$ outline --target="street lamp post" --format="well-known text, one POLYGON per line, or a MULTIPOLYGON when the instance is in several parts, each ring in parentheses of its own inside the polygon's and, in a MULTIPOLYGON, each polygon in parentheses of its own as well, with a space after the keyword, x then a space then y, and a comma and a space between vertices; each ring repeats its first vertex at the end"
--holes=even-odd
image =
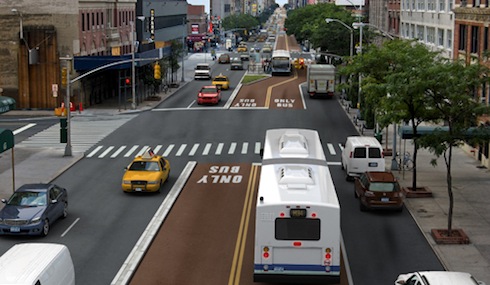
POLYGON ((186 27, 187 22, 185 17, 183 17, 183 30, 182 39, 183 43, 182 50, 182 64, 181 62, 182 68, 181 66, 182 71, 182 75, 181 82, 185 82, 184 71, 184 58, 185 54, 186 40, 185 42, 186 35, 187 25, 186 27))
POLYGON ((326 23, 337 22, 341 24, 348 29, 349 29, 350 33, 350 55, 352 58, 353 54, 353 28, 352 28, 342 21, 341 21, 337 19, 329 18, 327 18, 325 19, 326 23))
POLYGON ((131 82, 132 103, 131 106, 133 110, 136 109, 136 100, 135 79, 135 59, 134 38, 134 22, 130 20, 130 27, 131 31, 130 35, 131 55, 131 82))

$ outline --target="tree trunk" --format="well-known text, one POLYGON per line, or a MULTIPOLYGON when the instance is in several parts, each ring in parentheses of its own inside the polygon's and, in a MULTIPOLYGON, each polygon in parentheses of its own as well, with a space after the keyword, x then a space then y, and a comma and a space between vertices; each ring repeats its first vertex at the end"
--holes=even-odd
POLYGON ((445 156, 445 160, 447 171, 447 187, 449 199, 448 220, 448 235, 449 237, 452 233, 452 220, 453 212, 454 200, 452 188, 451 164, 452 160, 452 148, 453 150, 452 144, 450 144, 449 149, 448 157, 445 156))

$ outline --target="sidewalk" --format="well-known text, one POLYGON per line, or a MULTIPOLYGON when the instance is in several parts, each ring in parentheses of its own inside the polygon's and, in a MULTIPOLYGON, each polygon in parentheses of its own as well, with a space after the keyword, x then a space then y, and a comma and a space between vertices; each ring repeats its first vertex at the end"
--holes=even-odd
MULTIPOLYGON (((425 187, 433 193, 431 198, 407 198, 405 204, 424 235, 445 268, 449 271, 458 271, 469 272, 478 280, 490 285, 490 171, 485 168, 479 168, 479 163, 461 148, 454 148, 452 162, 452 176, 454 203, 452 225, 452 229, 462 229, 469 238, 470 244, 437 244, 431 234, 431 229, 448 229, 448 220, 449 200, 446 179, 446 168, 443 156, 437 160, 437 166, 433 166, 429 163, 436 156, 425 149, 419 149, 417 157, 417 187, 425 187)), ((393 171, 400 181, 402 187, 412 187, 412 172, 393 171)), ((384 148, 393 149, 393 126, 389 126, 387 134, 384 128, 382 143, 384 148), (386 138, 388 134, 388 146, 386 146, 386 138)), ((406 150, 413 154, 413 146, 411 140, 399 142, 399 136, 397 136, 397 152, 402 153, 406 150)), ((355 124, 355 116, 357 109, 347 108, 348 104, 341 100, 340 102, 355 124)), ((358 122, 358 132, 367 135, 374 136, 374 130, 363 129, 358 122)), ((387 171, 391 169, 393 157, 389 156, 386 160, 387 171)))

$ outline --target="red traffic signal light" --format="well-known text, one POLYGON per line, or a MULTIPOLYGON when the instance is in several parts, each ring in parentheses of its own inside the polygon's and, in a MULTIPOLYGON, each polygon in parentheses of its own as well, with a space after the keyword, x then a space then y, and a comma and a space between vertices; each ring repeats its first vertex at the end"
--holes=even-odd
POLYGON ((130 78, 125 78, 125 84, 127 85, 131 85, 131 81, 130 78))

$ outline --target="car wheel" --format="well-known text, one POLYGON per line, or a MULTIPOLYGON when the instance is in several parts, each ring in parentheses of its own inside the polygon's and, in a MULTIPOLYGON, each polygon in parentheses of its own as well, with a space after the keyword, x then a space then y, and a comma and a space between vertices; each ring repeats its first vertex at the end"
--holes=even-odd
POLYGON ((160 180, 159 188, 158 188, 157 192, 160 192, 162 188, 163 184, 163 180, 160 180))
POLYGON ((367 207, 362 203, 362 199, 359 199, 360 206, 360 210, 364 212, 365 211, 367 211, 367 207))
POLYGON ((45 219, 41 234, 41 236, 45 236, 44 237, 48 235, 50 229, 50 225, 48 219, 45 219))
POLYGON ((63 208, 62 217, 63 219, 67 217, 68 213, 67 209, 68 205, 67 201, 66 203, 65 201, 64 204, 63 208))

